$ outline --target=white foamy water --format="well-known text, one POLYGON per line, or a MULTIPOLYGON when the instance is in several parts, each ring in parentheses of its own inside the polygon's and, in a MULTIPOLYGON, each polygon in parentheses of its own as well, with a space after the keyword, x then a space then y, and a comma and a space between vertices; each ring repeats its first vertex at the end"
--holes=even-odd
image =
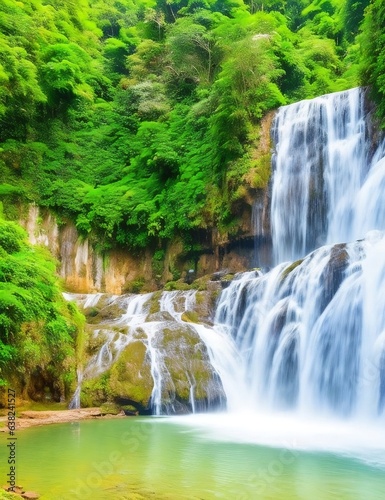
MULTIPOLYGON (((293 268, 284 263, 266 274, 246 273, 233 281, 222 294, 217 309, 216 322, 229 331, 236 343, 240 378, 244 387, 238 383, 234 390, 226 393, 229 407, 243 408, 233 402, 238 401, 240 392, 248 393, 243 406, 266 411, 292 409, 303 415, 369 416, 383 419, 385 402, 385 235, 379 232, 371 232, 364 241, 345 245, 321 247, 293 268)), ((230 362, 228 367, 222 367, 223 372, 230 373, 233 369, 230 362)))
MULTIPOLYGON (((254 411, 268 412, 289 409, 300 416, 309 416, 384 419, 385 397, 385 205, 382 195, 385 184, 384 143, 380 140, 376 147, 370 136, 365 109, 365 96, 363 89, 352 89, 283 107, 278 111, 273 127, 273 136, 276 146, 272 192, 271 218, 274 253, 277 264, 269 273, 242 273, 220 295, 215 322, 230 333, 240 358, 237 389, 226 392, 229 407, 234 408, 240 392, 248 394, 238 409, 250 408, 254 411)), ((232 367, 230 362, 228 368, 222 366, 222 372, 231 373, 232 367)))
POLYGON ((331 244, 351 241, 364 237, 367 231, 375 229, 385 229, 384 207, 378 198, 383 186, 384 176, 376 164, 385 154, 383 141, 379 143, 374 152, 365 109, 365 91, 360 88, 322 96, 280 108, 275 119, 272 133, 275 144, 271 216, 272 233, 275 263, 298 259, 325 243, 331 244))
POLYGON ((175 423, 199 433, 205 439, 241 443, 280 448, 289 456, 296 457, 298 451, 333 453, 358 459, 372 466, 385 468, 385 429, 383 425, 376 425, 368 426, 366 421, 348 421, 339 419, 316 417, 312 419, 300 417, 297 413, 285 412, 248 412, 235 414, 231 413, 204 414, 170 417, 175 423))

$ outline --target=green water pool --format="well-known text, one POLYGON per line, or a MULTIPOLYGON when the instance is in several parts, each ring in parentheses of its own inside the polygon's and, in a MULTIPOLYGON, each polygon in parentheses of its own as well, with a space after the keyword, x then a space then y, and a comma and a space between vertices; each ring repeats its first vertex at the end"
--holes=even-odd
MULTIPOLYGON (((383 500, 385 496, 385 467, 335 453, 297 450, 289 445, 280 448, 226 439, 210 438, 210 431, 202 432, 202 427, 194 425, 194 420, 134 417, 130 418, 79 422, 32 428, 17 433, 17 481, 27 489, 39 492, 42 500, 113 499, 144 499, 181 500, 185 499, 284 500, 300 499, 311 500, 383 500)), ((0 436, 2 484, 6 482, 7 462, 7 435, 0 436)))

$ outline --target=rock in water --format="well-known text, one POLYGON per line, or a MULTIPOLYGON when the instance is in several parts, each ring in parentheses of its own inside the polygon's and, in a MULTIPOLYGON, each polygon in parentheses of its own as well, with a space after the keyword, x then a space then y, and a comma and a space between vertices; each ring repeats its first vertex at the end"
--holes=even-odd
POLYGON ((27 491, 21 495, 22 497, 23 498, 29 500, 34 500, 39 498, 41 496, 37 493, 32 491, 27 491))

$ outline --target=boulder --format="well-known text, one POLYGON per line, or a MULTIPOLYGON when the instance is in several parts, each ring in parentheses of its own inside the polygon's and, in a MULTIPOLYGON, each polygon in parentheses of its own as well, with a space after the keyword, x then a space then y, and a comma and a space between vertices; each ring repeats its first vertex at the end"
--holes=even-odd
POLYGON ((32 491, 26 491, 21 495, 22 497, 23 498, 27 500, 34 500, 39 498, 41 496, 37 493, 32 491))

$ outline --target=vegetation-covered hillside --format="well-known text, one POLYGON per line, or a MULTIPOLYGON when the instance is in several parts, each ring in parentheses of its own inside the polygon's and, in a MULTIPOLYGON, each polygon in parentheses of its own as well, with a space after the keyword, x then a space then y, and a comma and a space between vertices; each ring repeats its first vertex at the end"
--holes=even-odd
MULTIPOLYGON (((72 218, 81 234, 93 234, 101 247, 120 245, 135 249, 156 245, 161 249, 164 242, 177 236, 182 238, 187 248, 192 247, 199 234, 213 227, 230 232, 236 223, 237 200, 244 195, 245 174, 250 188, 265 187, 268 177, 268 162, 254 159, 253 152, 258 136, 261 117, 269 110, 293 101, 355 86, 359 83, 360 58, 359 29, 368 0, 166 0, 0 0, 0 191, 9 217, 18 198, 33 200, 57 212, 59 219, 72 218)), ((371 70, 380 50, 381 39, 371 35, 383 25, 377 11, 384 10, 381 1, 374 1, 365 26, 364 49, 369 62, 365 67, 363 83, 374 83, 378 96, 383 90, 382 80, 371 70)))
POLYGON ((17 389, 18 396, 42 400, 55 398, 57 401, 70 396, 76 382, 76 346, 81 351, 83 324, 82 317, 73 304, 66 302, 62 296, 60 287, 55 274, 55 263, 47 250, 30 247, 25 233, 17 224, 4 220, 0 215, 0 389, 7 383, 17 389))

